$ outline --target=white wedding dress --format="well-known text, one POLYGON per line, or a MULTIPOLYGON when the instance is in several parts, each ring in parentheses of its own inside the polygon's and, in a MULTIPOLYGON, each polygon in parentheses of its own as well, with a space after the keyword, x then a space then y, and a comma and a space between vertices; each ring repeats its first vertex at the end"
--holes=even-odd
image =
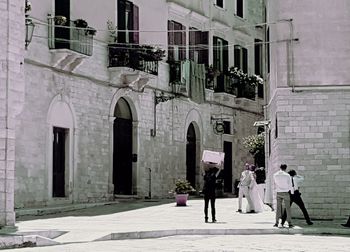
POLYGON ((249 190, 251 200, 253 204, 253 206, 251 206, 248 204, 247 203, 247 207, 246 211, 249 212, 253 210, 257 213, 265 211, 264 210, 264 204, 261 198, 260 198, 257 186, 255 179, 254 181, 252 181, 251 187, 249 190))

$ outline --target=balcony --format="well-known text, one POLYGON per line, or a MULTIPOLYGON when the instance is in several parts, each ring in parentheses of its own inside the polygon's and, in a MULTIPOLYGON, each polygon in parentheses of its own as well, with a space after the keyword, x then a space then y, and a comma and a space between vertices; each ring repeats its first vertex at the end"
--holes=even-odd
POLYGON ((109 67, 126 67, 137 70, 142 71, 154 75, 158 75, 158 61, 162 59, 164 53, 165 52, 159 49, 155 49, 150 46, 135 45, 121 44, 116 43, 108 45, 109 57, 109 67))
POLYGON ((255 91, 256 87, 250 84, 246 81, 241 79, 236 78, 231 72, 226 72, 224 73, 216 71, 211 68, 207 68, 207 81, 206 88, 209 89, 214 90, 215 93, 226 93, 234 95, 238 98, 245 98, 253 100, 255 99, 255 91))
POLYGON ((48 19, 48 43, 49 49, 67 49, 87 56, 91 56, 93 52, 93 36, 96 31, 89 27, 83 28, 77 27, 76 22, 69 20, 66 21, 65 24, 60 25, 55 22, 55 18, 49 14, 48 19))

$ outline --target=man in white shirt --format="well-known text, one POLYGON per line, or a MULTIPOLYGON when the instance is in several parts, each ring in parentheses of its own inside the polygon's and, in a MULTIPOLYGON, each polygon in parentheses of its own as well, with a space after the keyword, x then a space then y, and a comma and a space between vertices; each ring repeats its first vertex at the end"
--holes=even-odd
POLYGON ((245 165, 245 170, 241 173, 240 182, 238 186, 239 190, 239 197, 238 208, 237 212, 242 213, 242 201, 244 195, 248 201, 249 209, 251 209, 249 213, 253 213, 255 212, 253 203, 250 196, 249 189, 251 186, 254 178, 252 173, 250 170, 250 166, 247 162, 245 165))
MULTIPOLYGON (((292 179, 292 183, 294 191, 294 193, 295 194, 291 195, 291 200, 290 204, 294 203, 297 204, 303 213, 305 219, 307 224, 309 225, 313 225, 313 223, 310 218, 308 212, 305 207, 304 203, 301 197, 301 194, 299 190, 300 185, 304 180, 303 176, 297 175, 296 171, 295 170, 291 170, 288 172, 292 179)), ((286 219, 286 211, 284 211, 282 218, 282 225, 283 225, 286 219)))
POLYGON ((291 229, 293 226, 291 222, 291 214, 290 201, 291 203, 290 193, 294 195, 294 189, 293 189, 291 176, 286 172, 287 166, 286 164, 281 164, 280 169, 281 170, 277 172, 273 175, 274 177, 274 181, 276 186, 277 198, 276 196, 277 200, 276 220, 274 226, 274 227, 278 227, 279 221, 279 219, 282 219, 282 205, 283 201, 286 209, 286 218, 291 229))

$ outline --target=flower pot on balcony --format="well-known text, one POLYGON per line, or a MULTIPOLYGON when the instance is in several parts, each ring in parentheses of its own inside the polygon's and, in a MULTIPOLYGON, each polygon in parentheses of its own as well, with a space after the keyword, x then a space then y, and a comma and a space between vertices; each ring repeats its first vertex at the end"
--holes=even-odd
POLYGON ((187 202, 189 194, 175 194, 176 204, 176 206, 187 206, 187 202))

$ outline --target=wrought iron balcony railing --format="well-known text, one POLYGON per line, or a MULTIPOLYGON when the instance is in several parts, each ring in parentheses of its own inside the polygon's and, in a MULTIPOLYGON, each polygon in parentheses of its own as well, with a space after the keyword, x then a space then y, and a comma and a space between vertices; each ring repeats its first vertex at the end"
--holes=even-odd
POLYGON ((91 56, 93 52, 93 34, 91 34, 87 28, 81 28, 77 27, 73 21, 69 20, 64 24, 62 25, 55 24, 55 20, 53 16, 49 15, 48 18, 48 43, 49 49, 67 49, 89 56, 91 56))
POLYGON ((133 69, 138 70, 155 75, 158 75, 158 60, 152 57, 152 55, 147 53, 144 48, 143 48, 138 45, 133 45, 113 43, 108 45, 109 55, 109 67, 128 67, 133 69))

